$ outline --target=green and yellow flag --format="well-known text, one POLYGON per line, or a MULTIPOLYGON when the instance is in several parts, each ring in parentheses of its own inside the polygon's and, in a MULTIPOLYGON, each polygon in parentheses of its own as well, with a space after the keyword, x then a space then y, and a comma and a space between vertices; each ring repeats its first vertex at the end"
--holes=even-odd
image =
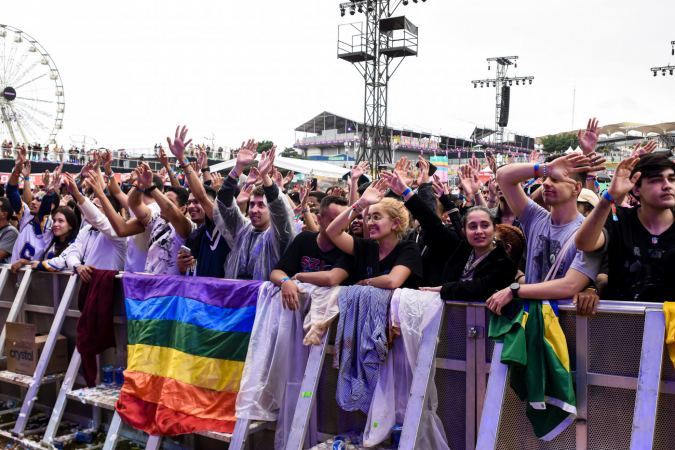
MULTIPOLYGON (((546 441, 552 440, 574 422, 577 414, 573 380, 570 370, 570 361, 566 339, 559 322, 557 301, 524 300, 522 310, 511 320, 502 315, 491 314, 490 319, 489 338, 494 341, 503 343, 501 362, 510 367, 510 385, 522 401, 528 401, 526 413, 537 437, 546 441)), ((518 299, 512 301, 523 301, 518 299)))

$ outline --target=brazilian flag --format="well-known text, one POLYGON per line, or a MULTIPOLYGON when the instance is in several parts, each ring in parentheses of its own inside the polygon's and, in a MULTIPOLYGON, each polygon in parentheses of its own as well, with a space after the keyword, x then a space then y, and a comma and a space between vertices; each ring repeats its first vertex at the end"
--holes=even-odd
POLYGON ((557 301, 546 301, 513 299, 524 305, 512 320, 502 315, 491 314, 490 319, 489 338, 494 341, 503 343, 501 362, 510 367, 510 385, 522 401, 527 401, 526 414, 532 425, 536 436, 545 441, 551 441, 575 421, 577 412, 567 344, 559 322, 557 301))

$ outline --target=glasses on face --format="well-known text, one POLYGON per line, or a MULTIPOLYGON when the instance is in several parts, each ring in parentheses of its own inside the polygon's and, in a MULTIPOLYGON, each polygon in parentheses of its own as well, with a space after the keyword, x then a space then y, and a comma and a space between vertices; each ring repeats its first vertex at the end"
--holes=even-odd
POLYGON ((187 205, 188 207, 192 205, 198 206, 199 204, 198 200, 194 199, 196 200, 188 200, 187 205))
POLYGON ((383 216, 378 214, 374 214, 372 215, 368 215, 365 219, 365 223, 371 222, 374 224, 378 223, 380 220, 385 219, 392 219, 391 217, 383 216))

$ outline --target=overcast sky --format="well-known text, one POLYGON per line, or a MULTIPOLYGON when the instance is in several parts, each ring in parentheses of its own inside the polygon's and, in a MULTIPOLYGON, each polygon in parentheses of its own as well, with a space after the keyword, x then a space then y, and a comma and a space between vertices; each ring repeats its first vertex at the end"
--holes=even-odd
MULTIPOLYGON (((186 124, 196 142, 215 132, 216 145, 237 146, 245 139, 273 140, 281 149, 294 143, 294 128, 325 110, 359 120, 363 119, 363 81, 354 67, 336 57, 338 24, 361 21, 362 15, 340 17, 338 0, 185 1, 62 1, 3 2, 1 23, 19 28, 32 36, 49 51, 63 78, 66 108, 63 127, 56 139, 67 146, 71 135, 84 134, 97 138, 99 145, 115 149, 151 147, 166 138, 178 124, 186 124)), ((653 77, 650 68, 675 63, 670 44, 675 38, 672 23, 674 0, 548 1, 430 0, 398 8, 419 28, 419 57, 406 59, 389 84, 389 112, 392 122, 453 134, 452 119, 490 125, 494 120, 494 89, 474 89, 470 81, 495 74, 487 69, 487 57, 519 55, 517 76, 535 76, 532 86, 513 86, 509 128, 533 137, 582 127, 590 116, 597 116, 603 124, 626 121, 650 124, 675 120, 675 75, 653 77), (573 88, 576 84, 576 110, 572 123, 573 88)))

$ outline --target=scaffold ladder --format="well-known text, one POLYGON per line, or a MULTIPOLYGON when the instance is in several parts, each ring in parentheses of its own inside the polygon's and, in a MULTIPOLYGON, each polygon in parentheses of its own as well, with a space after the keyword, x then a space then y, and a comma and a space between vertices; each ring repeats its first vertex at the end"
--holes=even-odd
MULTIPOLYGON (((75 293, 80 278, 74 275, 69 277, 69 281, 62 297, 56 313, 48 336, 34 374, 32 382, 24 399, 18 419, 12 433, 18 436, 24 432, 27 423, 33 407, 37 399, 37 394, 42 383, 59 334, 65 320, 69 305, 75 293)), ((24 282, 29 276, 31 272, 27 271, 25 277, 20 287, 24 288, 24 282)), ((21 295, 25 300, 25 291, 20 290, 17 296, 21 295)))

